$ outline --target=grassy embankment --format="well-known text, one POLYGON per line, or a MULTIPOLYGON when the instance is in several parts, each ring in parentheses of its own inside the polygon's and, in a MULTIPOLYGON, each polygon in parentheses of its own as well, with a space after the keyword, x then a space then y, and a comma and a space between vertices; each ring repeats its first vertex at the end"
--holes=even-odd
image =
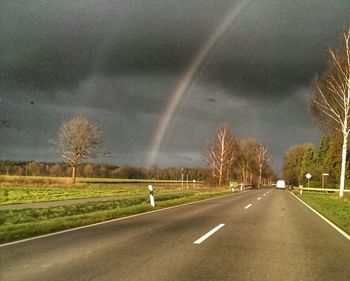
MULTIPOLYGON (((40 202, 62 200, 102 197, 105 196, 120 196, 143 195, 147 194, 147 188, 148 184, 152 184, 156 189, 157 194, 173 192, 178 192, 181 188, 181 182, 177 181, 130 180, 126 179, 112 179, 90 178, 78 178, 77 183, 73 185, 70 178, 48 177, 30 177, 8 176, 0 176, 0 205, 8 204, 40 202)), ((201 187, 204 183, 196 183, 194 187, 201 187)), ((189 187, 193 186, 192 182, 189 187)), ((185 183, 184 187, 188 186, 185 183)))
POLYGON ((343 201, 338 199, 338 194, 330 193, 303 192, 303 194, 298 197, 316 210, 327 218, 346 232, 350 235, 350 195, 346 193, 343 201))
POLYGON ((5 242, 80 226, 112 219, 132 214, 146 212, 151 210, 200 200, 230 193, 228 189, 207 188, 181 189, 181 183, 158 182, 154 183, 153 182, 156 202, 156 208, 150 206, 147 188, 147 184, 143 183, 132 183, 128 182, 124 184, 107 182, 103 184, 103 179, 95 180, 99 183, 79 183, 75 185, 64 183, 60 183, 61 179, 55 180, 50 178, 51 184, 38 184, 42 179, 36 179, 36 184, 33 183, 33 178, 26 180, 22 178, 20 182, 16 181, 12 178, 5 181, 3 177, 0 186, 0 204, 36 202, 105 196, 128 195, 132 197, 102 202, 94 202, 45 208, 33 208, 17 210, 4 210, 0 211, 0 242, 5 242), (131 195, 139 195, 142 194, 146 196, 134 198, 131 195))

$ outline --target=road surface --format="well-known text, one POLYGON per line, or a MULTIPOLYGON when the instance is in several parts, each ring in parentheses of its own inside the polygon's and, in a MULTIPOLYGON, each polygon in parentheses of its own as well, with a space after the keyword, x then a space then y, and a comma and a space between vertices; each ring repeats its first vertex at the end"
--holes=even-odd
POLYGON ((139 280, 266 280, 270 281, 277 280, 327 280, 350 281, 350 242, 296 199, 288 191, 274 190, 254 190, 139 216, 16 244, 0 247, 0 280, 66 280, 139 280))

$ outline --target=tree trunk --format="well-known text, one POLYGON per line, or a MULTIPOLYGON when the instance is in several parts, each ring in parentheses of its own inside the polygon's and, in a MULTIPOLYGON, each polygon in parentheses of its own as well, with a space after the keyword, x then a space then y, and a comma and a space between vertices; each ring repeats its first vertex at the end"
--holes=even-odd
POLYGON ((223 165, 222 162, 222 156, 220 160, 219 170, 219 174, 218 185, 221 186, 222 182, 222 168, 223 170, 222 165, 223 165))
POLYGON ((221 160, 219 171, 219 186, 221 186, 222 182, 223 168, 222 157, 221 160))
POLYGON ((259 171, 259 187, 262 183, 262 167, 260 164, 259 171))
POLYGON ((75 184, 76 176, 76 166, 72 166, 72 178, 73 184, 75 184))
POLYGON ((344 194, 345 180, 346 164, 347 146, 348 135, 345 133, 343 133, 343 138, 342 155, 341 172, 340 183, 340 187, 339 198, 342 199, 343 199, 344 194))
POLYGON ((219 176, 219 186, 221 186, 222 182, 223 172, 224 158, 225 154, 224 156, 225 150, 225 142, 223 138, 221 138, 221 146, 220 159, 219 176))

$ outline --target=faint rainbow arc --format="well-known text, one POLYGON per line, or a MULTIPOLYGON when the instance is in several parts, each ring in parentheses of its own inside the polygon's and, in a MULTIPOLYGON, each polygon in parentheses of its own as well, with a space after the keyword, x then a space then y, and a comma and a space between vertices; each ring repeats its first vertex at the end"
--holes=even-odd
POLYGON ((154 134, 151 144, 150 155, 147 163, 147 167, 150 167, 154 162, 166 132, 169 124, 178 105, 185 92, 189 86, 194 76, 199 68, 202 64, 209 52, 220 38, 226 33, 229 27, 251 0, 246 1, 242 1, 236 5, 232 9, 224 18, 222 22, 210 35, 203 45, 199 50, 189 65, 182 74, 166 106, 161 119, 154 134))

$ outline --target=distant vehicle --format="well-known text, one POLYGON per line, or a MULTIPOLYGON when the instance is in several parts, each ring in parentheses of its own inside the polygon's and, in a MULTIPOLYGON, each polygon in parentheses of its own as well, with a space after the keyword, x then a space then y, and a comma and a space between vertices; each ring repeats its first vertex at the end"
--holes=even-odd
POLYGON ((279 189, 285 189, 286 185, 284 180, 278 180, 276 184, 276 188, 279 189))

